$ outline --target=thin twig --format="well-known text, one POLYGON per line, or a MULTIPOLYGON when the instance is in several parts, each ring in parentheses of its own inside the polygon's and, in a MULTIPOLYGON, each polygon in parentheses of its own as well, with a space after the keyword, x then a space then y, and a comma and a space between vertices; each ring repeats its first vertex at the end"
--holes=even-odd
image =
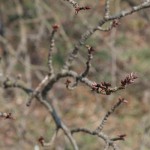
POLYGON ((103 17, 108 18, 109 18, 110 14, 110 0, 105 0, 105 16, 103 17))
POLYGON ((109 117, 116 109, 117 108, 124 102, 125 102, 127 101, 123 98, 119 98, 118 102, 109 110, 101 121, 99 125, 96 129, 95 132, 96 132, 100 133, 102 130, 106 121, 107 121, 109 117))
POLYGON ((50 37, 50 46, 48 56, 48 61, 49 73, 50 77, 52 75, 54 75, 54 70, 52 64, 52 53, 54 49, 55 43, 54 36, 58 28, 58 25, 53 25, 53 29, 50 37))

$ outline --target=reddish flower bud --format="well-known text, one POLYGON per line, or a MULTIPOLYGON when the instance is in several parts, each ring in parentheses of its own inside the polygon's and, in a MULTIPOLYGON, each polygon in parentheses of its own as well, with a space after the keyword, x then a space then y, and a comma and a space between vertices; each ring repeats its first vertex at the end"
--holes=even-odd
POLYGON ((1 112, 0 113, 0 117, 2 117, 6 119, 14 119, 12 115, 12 113, 8 113, 4 112, 5 113, 1 112))
POLYGON ((38 141, 43 147, 44 145, 44 139, 41 135, 41 137, 39 137, 38 141))
POLYGON ((55 24, 52 26, 53 30, 57 31, 59 27, 59 25, 55 24))
POLYGON ((67 89, 68 87, 71 82, 68 78, 65 83, 66 87, 67 89))
POLYGON ((126 134, 121 134, 123 135, 118 135, 118 138, 121 140, 125 140, 126 134))
POLYGON ((127 76, 126 77, 124 80, 121 80, 121 86, 123 86, 123 87, 129 84, 132 84, 133 83, 136 78, 137 80, 137 76, 133 73, 132 73, 127 76))
POLYGON ((119 100, 122 104, 122 101, 124 103, 128 103, 128 101, 127 100, 123 98, 119 98, 119 100))
POLYGON ((84 8, 87 10, 91 9, 91 7, 87 6, 84 8))
POLYGON ((115 27, 119 26, 120 25, 120 21, 118 19, 114 19, 116 20, 113 20, 112 26, 115 27))
POLYGON ((13 119, 12 114, 13 113, 7 113, 6 117, 4 118, 9 119, 13 119))

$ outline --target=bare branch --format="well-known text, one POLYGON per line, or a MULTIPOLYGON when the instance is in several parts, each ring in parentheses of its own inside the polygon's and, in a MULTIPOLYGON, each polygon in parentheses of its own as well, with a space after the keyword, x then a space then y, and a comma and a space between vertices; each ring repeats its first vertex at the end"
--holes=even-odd
MULTIPOLYGON (((110 116, 124 101, 124 103, 128 102, 123 98, 120 98, 118 102, 116 102, 112 108, 107 112, 100 122, 98 126, 95 130, 91 130, 83 128, 79 128, 70 130, 67 126, 62 120, 57 110, 54 106, 51 99, 49 99, 48 94, 52 89, 55 83, 58 83, 59 80, 63 78, 67 78, 66 84, 67 89, 72 89, 77 86, 79 82, 90 88, 93 92, 104 95, 109 95, 120 90, 125 89, 127 85, 129 85, 133 83, 137 77, 136 75, 132 73, 128 75, 120 82, 119 86, 113 87, 111 83, 107 82, 103 82, 97 83, 87 78, 90 68, 92 57, 92 53, 95 49, 93 47, 86 45, 86 47, 88 50, 88 56, 86 62, 86 66, 84 70, 78 73, 70 69, 74 60, 77 56, 79 51, 81 47, 85 45, 86 40, 92 36, 96 31, 105 31, 103 32, 110 31, 116 27, 120 24, 120 19, 126 16, 146 8, 150 8, 150 0, 144 2, 139 5, 135 6, 130 9, 125 10, 111 16, 110 13, 110 0, 105 0, 105 13, 103 17, 94 27, 87 30, 81 37, 69 55, 62 69, 58 73, 54 73, 54 69, 52 65, 52 52, 55 46, 54 39, 55 34, 58 29, 58 25, 53 25, 53 29, 50 38, 50 46, 48 54, 48 70, 49 68, 48 74, 42 77, 41 82, 37 85, 35 89, 29 88, 18 79, 12 81, 8 78, 3 82, 3 86, 6 90, 6 88, 18 88, 22 90, 28 94, 29 98, 27 104, 29 107, 33 99, 35 99, 41 103, 48 111, 52 117, 56 127, 56 132, 52 137, 50 142, 46 143, 43 137, 39 137, 39 142, 44 146, 51 146, 55 139, 59 130, 62 130, 67 137, 71 144, 74 150, 78 150, 79 149, 75 139, 74 140, 73 134, 81 132, 94 136, 101 139, 106 143, 105 150, 107 150, 111 147, 115 150, 119 150, 116 144, 116 141, 124 141, 126 135, 122 134, 112 138, 104 133, 102 131, 106 122, 110 116), (71 82, 68 78, 71 78, 76 81, 72 85, 71 82), (108 23, 110 25, 105 28, 108 23)), ((19 56, 21 51, 26 51, 27 47, 27 31, 26 25, 22 18, 20 18, 19 23, 21 39, 18 45, 18 50, 17 55, 11 45, 9 45, 5 39, 0 36, 0 40, 7 45, 8 48, 16 54, 16 56, 19 56)), ((91 8, 87 6, 81 8, 78 3, 73 0, 64 0, 71 4, 74 7, 76 15, 80 10, 88 10, 91 8)), ((24 12, 22 5, 22 1, 16 0, 17 11, 19 17, 22 17, 24 12)), ((3 118, 11 119, 12 117, 11 113, 4 113, 0 112, 0 117, 5 117, 3 118)), ((44 16, 40 13, 38 19, 45 21, 41 16, 44 16)), ((11 67, 11 71, 13 66, 17 63, 15 60, 11 67)), ((42 3, 38 0, 37 1, 37 6, 42 3)), ((36 11, 40 11, 41 6, 40 8, 36 11)), ((42 26, 42 33, 44 30, 42 26)), ((30 66, 29 60, 28 65, 30 66)), ((28 71, 31 69, 27 69, 28 71)))
POLYGON ((132 15, 131 14, 141 10, 141 9, 145 9, 150 7, 150 2, 145 2, 143 3, 133 7, 130 9, 122 11, 119 13, 115 15, 111 16, 110 17, 106 19, 106 18, 100 20, 98 24, 99 25, 97 25, 91 29, 87 30, 84 34, 83 33, 80 39, 76 45, 75 46, 71 53, 70 53, 66 62, 63 69, 68 70, 71 66, 74 59, 75 58, 76 58, 80 47, 84 45, 85 41, 89 38, 95 33, 95 31, 99 30, 99 28, 103 26, 106 22, 112 21, 116 19, 120 19, 128 15, 132 15))

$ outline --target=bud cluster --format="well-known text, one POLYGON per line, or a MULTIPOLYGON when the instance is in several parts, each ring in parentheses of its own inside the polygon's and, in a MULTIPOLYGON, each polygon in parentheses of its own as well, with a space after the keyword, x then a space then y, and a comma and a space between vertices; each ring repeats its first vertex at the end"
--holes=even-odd
POLYGON ((131 73, 127 76, 126 77, 125 79, 121 80, 121 86, 124 87, 127 85, 134 83, 135 79, 139 78, 133 73, 131 73))
POLYGON ((110 86, 111 88, 111 83, 106 82, 102 82, 99 84, 97 83, 93 83, 92 88, 92 90, 97 91, 97 93, 102 92, 103 94, 103 91, 106 95, 110 95, 111 93, 110 86))

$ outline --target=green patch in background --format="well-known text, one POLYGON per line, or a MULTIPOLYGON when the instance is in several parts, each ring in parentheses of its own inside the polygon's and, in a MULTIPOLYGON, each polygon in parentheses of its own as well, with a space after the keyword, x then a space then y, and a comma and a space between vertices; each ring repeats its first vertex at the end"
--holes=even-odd
POLYGON ((53 61, 54 65, 59 66, 57 67, 62 67, 64 63, 64 56, 59 52, 53 55, 53 61))
POLYGON ((121 34, 120 32, 120 35, 116 38, 115 45, 118 46, 122 46, 128 44, 129 41, 125 34, 121 34))
POLYGON ((123 53, 124 57, 126 60, 131 59, 131 65, 132 67, 135 71, 144 73, 145 72, 149 72, 150 70, 148 69, 150 65, 150 49, 148 48, 144 48, 146 49, 133 50, 129 50, 125 52, 124 51, 124 55, 123 53))
POLYGON ((111 59, 110 52, 107 51, 109 50, 104 49, 96 52, 96 56, 94 57, 96 57, 101 61, 107 61, 111 59))

